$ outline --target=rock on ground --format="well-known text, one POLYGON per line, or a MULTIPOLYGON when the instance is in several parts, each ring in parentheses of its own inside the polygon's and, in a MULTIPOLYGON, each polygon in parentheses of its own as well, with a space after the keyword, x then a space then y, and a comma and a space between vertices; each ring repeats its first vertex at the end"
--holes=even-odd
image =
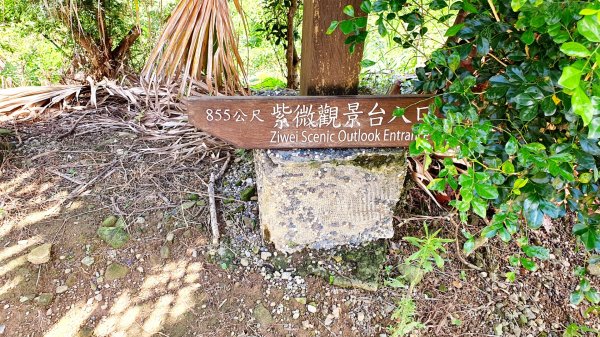
POLYGON ((27 256, 27 260, 31 263, 36 265, 45 263, 49 262, 51 255, 51 249, 52 245, 51 243, 47 243, 39 246, 33 249, 27 256))
POLYGON ((314 151, 305 153, 300 151, 255 152, 255 158, 261 226, 265 239, 272 242, 277 249, 289 253, 299 251, 305 248, 320 249, 328 249, 339 245, 354 244, 385 238, 390 238, 394 235, 393 218, 395 207, 400 198, 406 171, 405 153, 401 150, 374 151, 366 153, 361 150, 342 150, 331 153, 314 151))
POLYGON ((118 263, 111 263, 106 269, 104 276, 106 281, 108 282, 125 277, 128 274, 129 270, 127 267, 118 263))

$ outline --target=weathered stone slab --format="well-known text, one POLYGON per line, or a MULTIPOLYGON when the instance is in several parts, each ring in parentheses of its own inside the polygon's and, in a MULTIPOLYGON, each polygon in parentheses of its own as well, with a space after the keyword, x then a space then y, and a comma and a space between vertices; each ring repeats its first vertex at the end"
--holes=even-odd
POLYGON ((267 151, 259 150, 255 151, 255 158, 261 226, 265 239, 273 243, 277 249, 286 252, 294 252, 304 248, 325 249, 346 244, 354 244, 393 236, 393 213, 400 196, 406 172, 405 150, 397 149, 362 150, 358 149, 338 150, 323 150, 267 151))

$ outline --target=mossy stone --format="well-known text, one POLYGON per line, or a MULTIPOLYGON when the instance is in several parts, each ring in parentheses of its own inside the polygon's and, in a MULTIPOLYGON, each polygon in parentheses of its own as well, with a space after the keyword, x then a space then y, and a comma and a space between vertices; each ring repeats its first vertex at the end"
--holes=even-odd
POLYGON ((240 199, 243 201, 250 201, 252 197, 256 195, 256 186, 254 185, 249 187, 248 187, 241 191, 240 195, 240 199))

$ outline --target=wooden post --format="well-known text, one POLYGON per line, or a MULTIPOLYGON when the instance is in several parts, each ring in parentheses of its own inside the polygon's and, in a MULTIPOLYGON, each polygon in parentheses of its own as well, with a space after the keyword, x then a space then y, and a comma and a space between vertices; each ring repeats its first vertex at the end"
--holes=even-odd
POLYGON ((338 29, 331 35, 325 34, 332 21, 340 21, 350 18, 341 12, 346 5, 352 5, 358 15, 364 14, 359 9, 362 0, 305 0, 303 15, 303 30, 301 60, 300 95, 354 95, 358 93, 358 82, 363 49, 362 45, 357 45, 354 53, 350 54, 348 47, 344 42, 347 37, 338 29))

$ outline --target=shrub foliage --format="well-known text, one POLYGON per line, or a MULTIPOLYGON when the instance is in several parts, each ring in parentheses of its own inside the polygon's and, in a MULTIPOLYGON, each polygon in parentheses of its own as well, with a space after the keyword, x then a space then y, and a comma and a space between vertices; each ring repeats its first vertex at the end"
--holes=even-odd
MULTIPOLYGON (((415 39, 428 36, 425 22, 432 17, 448 24, 445 45, 432 54, 424 67, 417 69, 416 88, 422 92, 436 94, 435 105, 438 114, 429 114, 414 130, 419 139, 410 146, 411 155, 452 152, 456 157, 466 159, 471 165, 467 168, 456 166, 454 161, 447 159, 438 177, 428 187, 434 190, 452 191, 457 197, 451 202, 465 222, 470 212, 491 220, 480 234, 489 238, 498 236, 505 242, 516 236, 527 257, 546 258, 548 250, 527 244, 522 226, 534 229, 541 227, 545 218, 558 218, 573 210, 579 219, 572 229, 588 250, 600 250, 600 216, 598 199, 599 177, 598 171, 600 128, 600 1, 514 0, 510 1, 468 0, 451 2, 436 0, 421 2, 401 0, 364 0, 360 9, 377 17, 377 30, 381 35, 394 34, 393 40, 407 48, 415 39), (399 29, 391 29, 399 19, 403 22, 399 29)), ((364 42, 368 31, 360 26, 346 23, 347 43, 351 45, 364 42)), ((523 257, 522 267, 535 270, 535 264, 523 257)), ((473 248, 473 234, 465 233, 468 239, 465 249, 473 248)), ((332 28, 343 25, 335 22, 332 28)))

